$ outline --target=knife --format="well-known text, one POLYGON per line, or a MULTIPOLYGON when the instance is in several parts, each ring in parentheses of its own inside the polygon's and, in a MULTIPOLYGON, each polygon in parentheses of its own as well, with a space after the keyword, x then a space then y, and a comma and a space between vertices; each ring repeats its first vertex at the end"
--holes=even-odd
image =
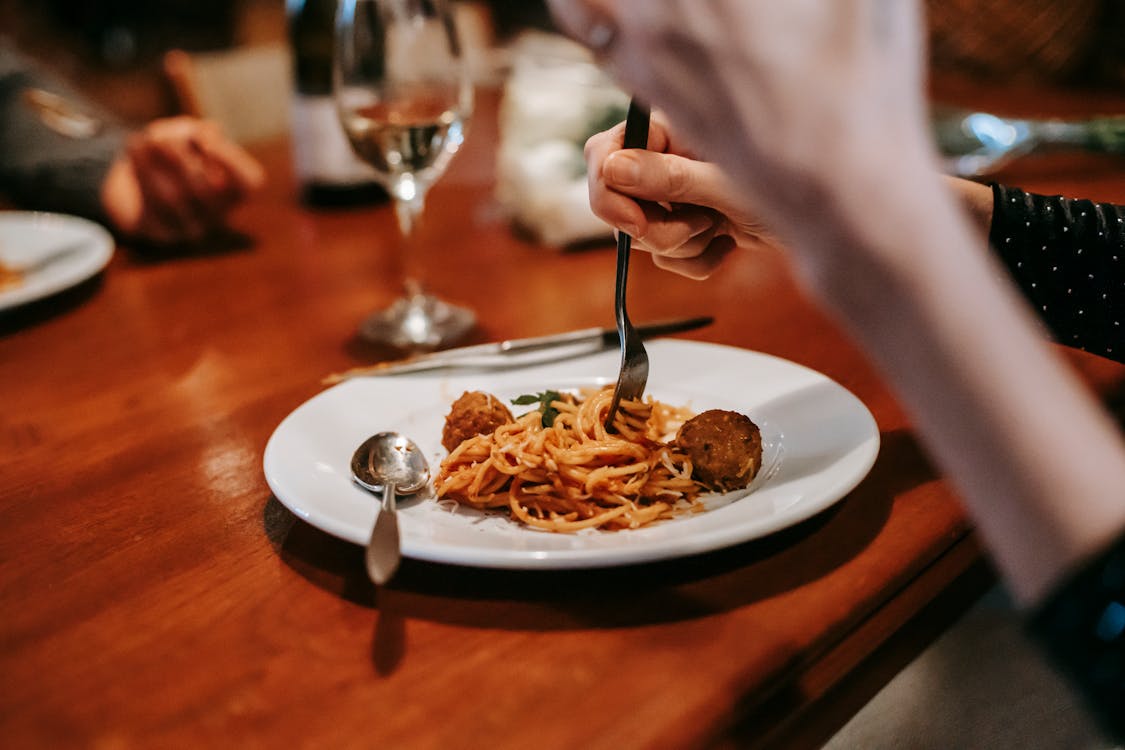
MULTIPOLYGON (((519 363, 517 355, 569 346, 588 345, 591 350, 619 346, 619 336, 616 328, 593 327, 568 332, 493 342, 450 349, 352 369, 327 376, 322 382, 326 385, 332 385, 354 377, 410 373, 457 366, 498 367, 519 363)), ((715 320, 710 315, 656 322, 636 327, 642 338, 649 338, 694 330, 711 324, 715 320)))

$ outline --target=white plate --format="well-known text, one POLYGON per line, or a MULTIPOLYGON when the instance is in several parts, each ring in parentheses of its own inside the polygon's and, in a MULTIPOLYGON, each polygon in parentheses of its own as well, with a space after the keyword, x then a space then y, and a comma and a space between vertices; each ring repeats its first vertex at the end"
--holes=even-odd
POLYGON ((69 215, 34 212, 0 211, 0 260, 7 265, 19 267, 34 263, 60 249, 68 247, 68 251, 41 267, 30 271, 19 285, 0 290, 0 311, 43 298, 78 284, 95 275, 106 266, 113 254, 114 240, 106 229, 92 221, 69 215))
MULTIPOLYGON (((649 342, 650 381, 646 392, 670 404, 685 405, 697 412, 710 408, 732 409, 746 414, 762 428, 763 468, 747 490, 707 497, 708 512, 688 514, 635 530, 559 534, 530 529, 504 516, 463 509, 452 512, 436 505, 429 490, 417 498, 404 498, 399 511, 403 555, 433 561, 496 568, 580 568, 631 564, 709 551, 764 536, 808 518, 842 498, 866 476, 879 452, 879 431, 871 414, 853 394, 819 373, 786 360, 737 348, 668 339, 649 342)), ((317 395, 284 418, 266 445, 263 464, 267 482, 277 498, 303 520, 331 534, 365 545, 375 518, 377 499, 350 482, 349 463, 352 452, 369 434, 392 429, 411 437, 425 452, 434 472, 445 453, 439 440, 449 406, 464 390, 484 390, 506 399, 525 393, 610 383, 615 380, 620 354, 609 351, 571 360, 515 370, 420 374, 352 379, 317 395)))

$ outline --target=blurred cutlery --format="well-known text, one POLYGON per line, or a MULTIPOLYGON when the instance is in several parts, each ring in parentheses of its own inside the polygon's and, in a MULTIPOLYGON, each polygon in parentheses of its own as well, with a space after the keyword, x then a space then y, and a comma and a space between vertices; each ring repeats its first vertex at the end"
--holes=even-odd
POLYGON ((1038 150, 1074 150, 1098 153, 1125 154, 1125 116, 1110 116, 1079 120, 1009 118, 978 111, 939 109, 931 123, 947 173, 965 177, 981 176, 996 171, 1014 159, 1038 150))
MULTIPOLYGON (((449 367, 501 368, 540 362, 540 358, 529 361, 525 355, 581 348, 577 353, 582 354, 620 344, 618 329, 593 327, 562 333, 508 340, 455 348, 357 368, 330 375, 322 381, 328 386, 355 377, 399 374, 426 371, 449 367)), ((709 315, 646 324, 636 327, 642 338, 649 338, 692 330, 709 325, 715 320, 709 315)))

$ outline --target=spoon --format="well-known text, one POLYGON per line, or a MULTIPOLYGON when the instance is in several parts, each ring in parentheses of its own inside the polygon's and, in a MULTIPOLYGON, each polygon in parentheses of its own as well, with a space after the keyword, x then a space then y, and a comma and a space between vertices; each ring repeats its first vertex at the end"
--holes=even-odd
POLYGON ((996 171, 1014 159, 1029 153, 1048 149, 1084 151, 1098 153, 1125 154, 1125 116, 1106 116, 1083 120, 1055 120, 1007 118, 988 113, 943 108, 937 111, 933 119, 933 130, 948 172, 965 177, 981 176, 996 171))
POLYGON ((383 584, 391 578, 397 569, 401 556, 396 507, 396 494, 412 494, 422 489, 429 482, 430 470, 421 449, 407 437, 395 432, 381 432, 365 440, 354 452, 351 462, 352 479, 355 483, 371 492, 382 494, 382 503, 366 548, 365 559, 368 575, 375 584, 383 584))

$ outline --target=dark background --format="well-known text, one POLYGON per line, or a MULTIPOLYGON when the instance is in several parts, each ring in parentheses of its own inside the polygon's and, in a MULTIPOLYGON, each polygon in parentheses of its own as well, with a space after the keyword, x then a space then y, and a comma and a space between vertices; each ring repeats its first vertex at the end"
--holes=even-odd
MULTIPOLYGON (((162 54, 172 48, 201 51, 285 40, 285 0, 0 0, 0 35, 67 78, 131 122, 173 113, 175 104, 161 70, 162 54)), ((978 79, 1028 80, 1066 87, 1125 87, 1125 3, 1121 0, 927 0, 931 58, 936 69, 978 79)), ((501 42, 527 27, 550 29, 551 24, 543 0, 475 0, 491 9, 497 38, 501 42)))

